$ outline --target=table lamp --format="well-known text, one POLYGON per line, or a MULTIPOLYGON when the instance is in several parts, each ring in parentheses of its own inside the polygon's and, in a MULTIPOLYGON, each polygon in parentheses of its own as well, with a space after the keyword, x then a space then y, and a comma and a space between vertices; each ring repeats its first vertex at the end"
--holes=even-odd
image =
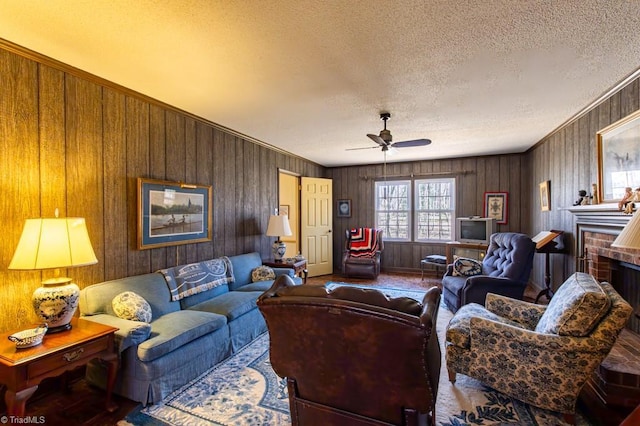
POLYGON ((35 290, 32 298, 34 309, 39 320, 48 324, 48 334, 71 329, 70 322, 78 305, 79 295, 79 288, 69 277, 60 277, 60 268, 76 267, 90 265, 98 262, 90 242, 84 218, 57 218, 57 209, 55 218, 27 219, 24 226, 18 245, 9 266, 10 270, 33 270, 54 269, 54 277, 42 282, 42 286, 35 290))
POLYGON ((275 236, 277 239, 272 246, 273 256, 275 261, 281 261, 286 252, 286 246, 284 242, 280 240, 280 236, 290 236, 292 234, 287 215, 271 215, 269 219, 266 235, 269 236, 275 236))
POLYGON ((611 247, 636 249, 640 248, 640 216, 638 213, 634 213, 629 221, 622 230, 611 245, 611 247))

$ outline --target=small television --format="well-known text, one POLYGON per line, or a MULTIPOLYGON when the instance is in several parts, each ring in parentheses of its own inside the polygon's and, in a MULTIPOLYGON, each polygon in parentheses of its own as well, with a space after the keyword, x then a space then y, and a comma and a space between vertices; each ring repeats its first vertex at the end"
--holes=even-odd
POLYGON ((457 241, 465 243, 470 243, 489 244, 490 236, 496 232, 496 220, 492 218, 475 217, 462 217, 456 218, 456 231, 457 241))

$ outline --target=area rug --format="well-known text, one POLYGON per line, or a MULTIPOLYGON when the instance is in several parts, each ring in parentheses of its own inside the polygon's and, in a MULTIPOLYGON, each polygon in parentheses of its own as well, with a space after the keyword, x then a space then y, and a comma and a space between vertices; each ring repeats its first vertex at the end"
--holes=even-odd
MULTIPOLYGON (((227 360, 216 366, 172 394, 159 404, 136 410, 119 422, 117 426, 215 425, 219 426, 252 425, 290 425, 288 400, 286 382, 275 374, 270 365, 268 351, 268 334, 265 333, 227 360)), ((565 424, 559 415, 524 404, 489 388, 475 380, 460 374, 454 386, 448 380, 444 360, 444 351, 436 409, 437 426, 498 426, 511 425, 556 426, 565 424)), ((438 317, 437 330, 440 343, 443 349, 445 329, 452 315, 442 304, 438 317)), ((421 300, 425 292, 389 288, 379 289, 391 297, 406 296, 421 300)), ((577 425, 584 426, 591 424, 578 412, 577 425)), ((328 283, 330 289, 348 283, 328 283)))

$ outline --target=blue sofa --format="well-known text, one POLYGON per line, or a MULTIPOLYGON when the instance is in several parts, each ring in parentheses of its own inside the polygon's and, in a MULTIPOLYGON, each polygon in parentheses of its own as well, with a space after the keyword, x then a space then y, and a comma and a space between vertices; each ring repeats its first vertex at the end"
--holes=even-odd
MULTIPOLYGON (((227 257, 225 262, 231 266, 229 281, 210 289, 193 294, 178 300, 172 300, 172 293, 163 273, 157 272, 94 284, 82 290, 79 303, 81 316, 85 319, 102 323, 118 328, 115 341, 120 355, 120 365, 114 391, 118 394, 145 405, 159 402, 175 390, 197 377, 208 369, 230 356, 267 330, 264 319, 256 306, 257 298, 273 284, 273 280, 252 282, 252 271, 263 264, 258 252, 227 257), (120 318, 115 314, 112 304, 113 298, 126 291, 133 292, 145 299, 151 309, 152 318, 150 323, 120 318)), ((86 377, 89 383, 106 388, 106 367, 94 360, 87 367, 86 377)), ((276 275, 288 274, 299 285, 302 281, 289 268, 273 268, 276 275)))

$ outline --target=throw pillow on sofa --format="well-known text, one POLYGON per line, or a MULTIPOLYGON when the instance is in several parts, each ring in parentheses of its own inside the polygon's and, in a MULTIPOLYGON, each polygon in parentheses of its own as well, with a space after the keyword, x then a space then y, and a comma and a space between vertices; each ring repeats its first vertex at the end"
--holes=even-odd
POLYGON ((452 276, 471 276, 480 275, 482 272, 482 263, 476 260, 462 257, 459 257, 454 260, 452 276))
POLYGON ((115 313, 119 318, 150 323, 152 319, 152 311, 148 302, 141 296, 134 292, 126 291, 119 294, 112 299, 112 306, 115 313))
POLYGON ((276 277, 274 270, 270 267, 262 265, 252 270, 251 278, 252 276, 252 282, 266 281, 270 280, 274 280, 276 277))

